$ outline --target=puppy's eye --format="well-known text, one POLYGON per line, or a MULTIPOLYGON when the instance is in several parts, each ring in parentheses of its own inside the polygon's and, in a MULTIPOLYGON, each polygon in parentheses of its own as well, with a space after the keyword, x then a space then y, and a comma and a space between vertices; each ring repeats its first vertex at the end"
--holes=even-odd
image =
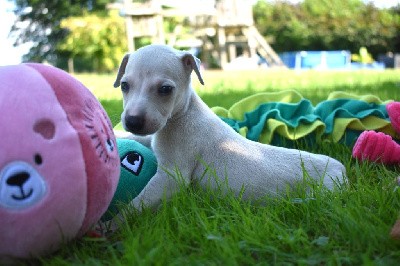
POLYGON ((129 90, 129 84, 126 82, 122 82, 121 85, 121 90, 124 92, 128 92, 129 90))
POLYGON ((158 93, 162 95, 167 95, 171 93, 173 89, 173 87, 168 85, 163 85, 165 86, 161 86, 158 90, 158 93))

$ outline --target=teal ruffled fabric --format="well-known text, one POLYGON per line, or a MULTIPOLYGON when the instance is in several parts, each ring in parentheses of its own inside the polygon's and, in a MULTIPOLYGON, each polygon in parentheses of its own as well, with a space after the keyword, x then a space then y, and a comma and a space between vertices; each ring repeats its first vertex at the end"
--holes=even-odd
MULTIPOLYGON (((314 107, 310 101, 301 97, 297 92, 289 91, 287 93, 293 96, 287 97, 289 102, 266 102, 258 105, 253 102, 258 101, 261 95, 264 101, 268 100, 268 94, 251 96, 234 105, 228 110, 218 107, 213 109, 221 118, 224 121, 245 137, 252 140, 274 145, 289 146, 293 141, 304 140, 308 143, 314 143, 318 140, 330 139, 336 142, 341 142, 351 146, 363 130, 371 130, 382 131, 392 136, 396 135, 391 127, 389 118, 386 109, 386 103, 374 96, 356 96, 336 92, 330 95, 326 101, 321 102, 314 107), (249 111, 249 106, 254 109, 249 111)), ((277 93, 272 93, 271 98, 277 100, 277 93)), ((283 97, 286 93, 278 92, 283 97)))

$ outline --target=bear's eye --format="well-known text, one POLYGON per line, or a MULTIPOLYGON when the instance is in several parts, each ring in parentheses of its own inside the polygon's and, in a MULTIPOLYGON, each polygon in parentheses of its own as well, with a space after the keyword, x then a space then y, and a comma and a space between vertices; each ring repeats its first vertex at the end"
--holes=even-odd
POLYGON ((122 82, 121 84, 121 88, 122 92, 128 92, 129 90, 129 84, 126 82, 122 82))
POLYGON ((113 141, 111 139, 107 138, 105 145, 107 149, 108 152, 110 153, 114 150, 115 146, 113 141))
POLYGON ((41 165, 43 161, 42 156, 39 154, 35 154, 34 156, 34 160, 37 165, 41 165))
POLYGON ((168 95, 172 92, 173 88, 173 86, 168 85, 164 85, 159 88, 158 89, 158 93, 161 95, 168 95))

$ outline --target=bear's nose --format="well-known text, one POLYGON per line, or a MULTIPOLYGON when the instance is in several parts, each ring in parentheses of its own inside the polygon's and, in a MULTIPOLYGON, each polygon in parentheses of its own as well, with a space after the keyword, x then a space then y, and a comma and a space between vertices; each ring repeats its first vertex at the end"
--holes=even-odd
POLYGON ((17 173, 11 176, 7 179, 6 183, 11 186, 17 186, 22 187, 25 182, 30 178, 30 175, 26 172, 19 172, 21 173, 17 173))

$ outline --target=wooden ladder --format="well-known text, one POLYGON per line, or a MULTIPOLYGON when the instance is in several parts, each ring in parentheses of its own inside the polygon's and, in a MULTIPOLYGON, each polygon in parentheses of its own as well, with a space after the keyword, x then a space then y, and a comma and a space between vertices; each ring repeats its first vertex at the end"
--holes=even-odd
POLYGON ((254 26, 250 26, 250 27, 242 29, 244 37, 245 35, 247 39, 248 39, 250 48, 256 50, 256 52, 266 60, 269 66, 285 67, 284 63, 282 61, 278 55, 254 26))

